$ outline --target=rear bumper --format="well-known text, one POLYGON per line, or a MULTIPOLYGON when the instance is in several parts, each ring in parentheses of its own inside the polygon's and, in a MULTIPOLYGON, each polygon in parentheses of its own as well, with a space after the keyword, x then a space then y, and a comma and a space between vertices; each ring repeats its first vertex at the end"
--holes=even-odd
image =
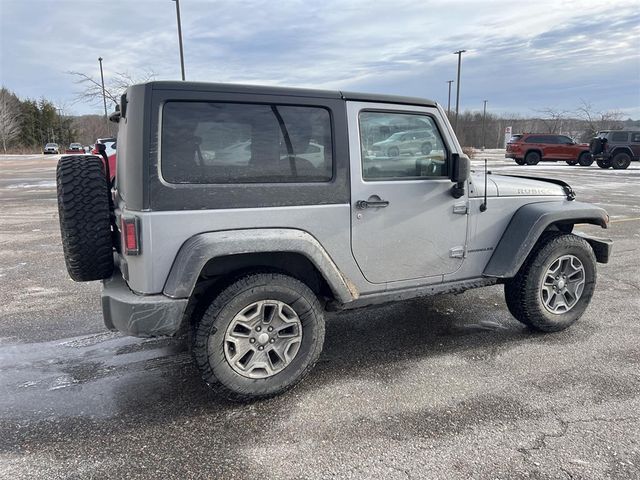
POLYGON ((103 281, 102 302, 103 315, 105 324, 109 330, 118 331, 132 336, 143 337, 149 337, 173 335, 179 331, 181 326, 188 299, 172 299, 162 294, 148 295, 139 295, 130 290, 123 278, 121 272, 116 269, 112 277, 103 281))

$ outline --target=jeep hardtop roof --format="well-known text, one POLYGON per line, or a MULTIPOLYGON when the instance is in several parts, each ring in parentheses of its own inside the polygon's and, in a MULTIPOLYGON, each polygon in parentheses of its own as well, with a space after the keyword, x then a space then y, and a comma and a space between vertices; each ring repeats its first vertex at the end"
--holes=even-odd
POLYGON ((388 103, 436 107, 437 102, 423 98, 391 95, 336 91, 285 87, 216 83, 181 81, 153 81, 146 84, 155 90, 197 91, 208 92, 233 93, 271 95, 278 95, 323 98, 330 98, 366 102, 388 103))

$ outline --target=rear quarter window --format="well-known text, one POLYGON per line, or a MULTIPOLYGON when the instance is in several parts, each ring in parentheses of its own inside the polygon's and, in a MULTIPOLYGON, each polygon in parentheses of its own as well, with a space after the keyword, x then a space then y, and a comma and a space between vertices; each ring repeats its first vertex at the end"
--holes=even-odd
POLYGON ((624 142, 628 141, 628 133, 626 132, 613 132, 610 137, 611 141, 614 142, 624 142))
POLYGON ((322 107, 216 102, 186 102, 170 101, 165 104, 162 113, 161 154, 160 164, 163 178, 170 183, 218 184, 256 183, 330 182, 333 174, 333 151, 330 112, 322 107))

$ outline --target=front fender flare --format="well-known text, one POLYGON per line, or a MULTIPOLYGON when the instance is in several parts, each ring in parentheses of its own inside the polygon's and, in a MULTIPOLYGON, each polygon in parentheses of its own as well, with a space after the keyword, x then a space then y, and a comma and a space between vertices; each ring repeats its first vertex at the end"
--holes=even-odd
POLYGON ((544 201, 525 205, 519 208, 514 214, 502 236, 483 273, 484 277, 511 278, 515 276, 538 240, 543 232, 554 224, 566 224, 570 225, 584 223, 599 225, 603 228, 607 228, 608 216, 605 210, 590 204, 579 202, 544 201))
POLYGON ((251 229, 213 232, 198 234, 188 239, 181 247, 173 264, 164 287, 163 293, 172 298, 189 298, 203 268, 208 261, 222 256, 252 253, 287 252, 302 254, 312 262, 325 279, 339 302, 345 303, 353 300, 359 296, 351 282, 343 276, 339 269, 318 241, 308 233, 300 230, 282 228, 284 229, 251 229))

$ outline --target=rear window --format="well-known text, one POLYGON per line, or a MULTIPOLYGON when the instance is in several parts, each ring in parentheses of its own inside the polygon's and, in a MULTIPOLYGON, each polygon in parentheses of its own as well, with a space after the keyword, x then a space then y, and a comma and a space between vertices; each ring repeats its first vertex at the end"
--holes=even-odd
POLYGON ((512 135, 508 143, 514 143, 520 140, 523 136, 522 134, 515 134, 517 135, 512 135))
POLYGON ((333 154, 330 113, 327 109, 319 107, 213 102, 166 102, 162 114, 161 157, 160 163, 163 178, 169 183, 265 183, 326 182, 332 180, 333 168, 333 154))
POLYGON ((624 142, 628 141, 628 133, 626 132, 613 132, 611 135, 611 141, 616 142, 624 142))

